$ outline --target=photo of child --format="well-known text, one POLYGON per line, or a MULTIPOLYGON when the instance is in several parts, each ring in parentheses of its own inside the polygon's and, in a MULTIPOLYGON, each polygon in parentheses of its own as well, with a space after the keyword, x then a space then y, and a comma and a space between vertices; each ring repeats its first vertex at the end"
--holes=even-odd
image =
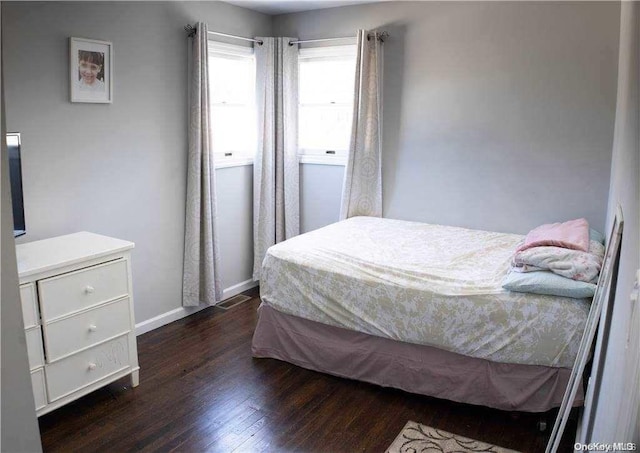
POLYGON ((78 50, 78 77, 77 81, 79 89, 101 92, 105 92, 104 73, 104 53, 84 50, 78 50))

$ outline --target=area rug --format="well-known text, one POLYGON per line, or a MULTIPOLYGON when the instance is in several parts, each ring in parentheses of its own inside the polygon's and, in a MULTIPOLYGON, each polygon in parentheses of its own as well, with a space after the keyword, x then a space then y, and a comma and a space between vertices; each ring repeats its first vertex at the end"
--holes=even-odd
POLYGON ((412 421, 409 421, 388 449, 386 453, 497 453, 519 453, 515 451, 503 448, 483 442, 471 439, 423 425, 412 421))

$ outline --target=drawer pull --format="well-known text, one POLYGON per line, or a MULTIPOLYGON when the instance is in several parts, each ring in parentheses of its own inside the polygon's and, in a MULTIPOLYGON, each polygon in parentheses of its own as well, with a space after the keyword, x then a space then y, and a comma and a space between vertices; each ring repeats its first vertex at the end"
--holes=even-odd
POLYGON ((89 371, 92 371, 96 369, 97 367, 98 366, 94 363, 89 363, 88 368, 89 371))
POLYGON ((88 328, 89 332, 96 332, 97 330, 97 326, 93 324, 91 326, 90 324, 88 328))
POLYGON ((85 293, 90 294, 94 292, 95 290, 93 286, 89 285, 88 284, 85 288, 85 293))

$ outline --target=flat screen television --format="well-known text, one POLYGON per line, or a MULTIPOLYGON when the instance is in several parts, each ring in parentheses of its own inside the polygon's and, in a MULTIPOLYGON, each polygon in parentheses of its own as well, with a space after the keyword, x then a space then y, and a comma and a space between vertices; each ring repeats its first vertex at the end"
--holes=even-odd
POLYGON ((14 223, 14 237, 20 236, 26 233, 24 210, 22 181, 21 160, 20 133, 8 133, 6 137, 7 146, 9 161, 10 180, 14 223))

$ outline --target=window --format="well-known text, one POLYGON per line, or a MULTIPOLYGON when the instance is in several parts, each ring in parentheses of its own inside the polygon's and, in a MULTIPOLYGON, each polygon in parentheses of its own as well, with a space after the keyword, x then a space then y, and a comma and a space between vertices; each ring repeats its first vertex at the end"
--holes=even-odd
POLYGON ((356 45, 299 49, 299 151, 301 162, 345 164, 350 141, 355 78, 356 45))
POLYGON ((226 44, 209 41, 209 76, 212 138, 212 146, 216 167, 244 164, 252 162, 256 145, 255 104, 255 60, 252 48, 226 44))

